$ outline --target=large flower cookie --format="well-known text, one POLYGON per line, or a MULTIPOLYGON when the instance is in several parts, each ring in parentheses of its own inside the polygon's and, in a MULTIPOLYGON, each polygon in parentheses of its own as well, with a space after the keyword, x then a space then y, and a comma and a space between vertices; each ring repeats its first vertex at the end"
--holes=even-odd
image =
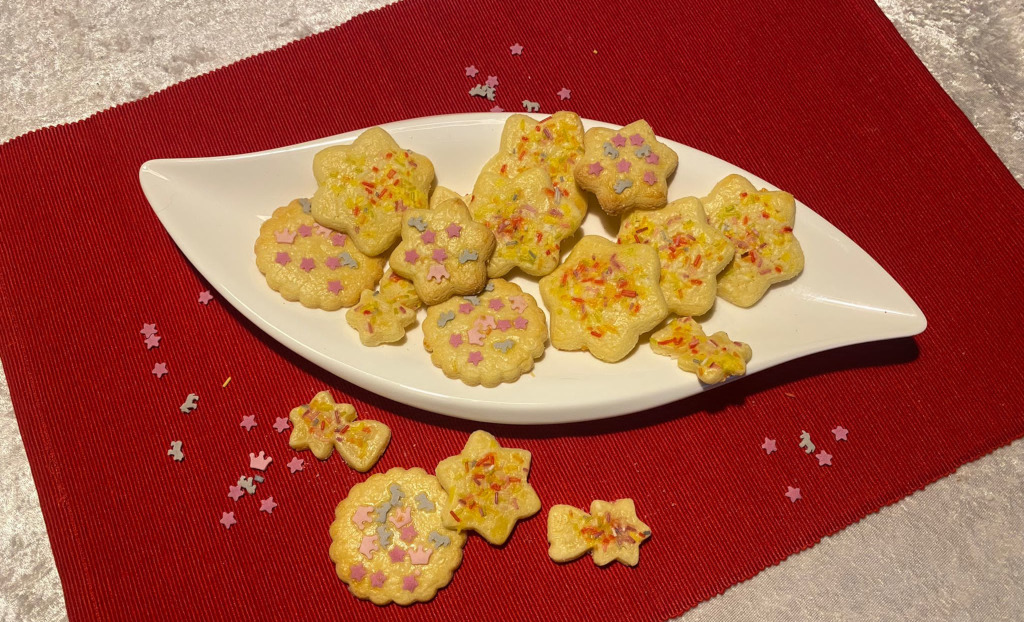
POLYGON ((486 227, 472 220, 467 208, 461 199, 454 198, 444 202, 429 210, 412 210, 406 213, 401 230, 402 241, 391 254, 390 265, 394 272, 412 281, 421 300, 428 305, 439 304, 453 295, 474 294, 482 290, 487 278, 487 261, 496 247, 494 237, 486 227))
POLYGON ((286 206, 276 209, 270 218, 262 224, 254 248, 257 266, 272 289, 279 292, 285 299, 299 302, 307 307, 332 311, 356 304, 363 289, 372 288, 381 277, 385 260, 369 257, 358 250, 349 236, 326 228, 315 222, 305 209, 307 203, 304 199, 293 201, 286 206))
POLYGON ((439 463, 436 470, 438 480, 447 493, 447 499, 442 508, 442 519, 445 526, 459 531, 474 530, 492 544, 500 545, 507 541, 517 521, 536 514, 542 506, 539 497, 527 481, 531 460, 530 452, 520 449, 502 448, 493 436, 483 431, 475 431, 469 438, 462 452, 439 463))
POLYGON ((617 244, 599 236, 585 236, 578 242, 564 262, 554 272, 540 280, 541 295, 550 315, 552 345, 561 350, 588 350, 598 359, 608 362, 619 361, 633 350, 641 334, 653 328, 667 316, 668 310, 660 286, 660 265, 657 250, 644 244, 617 244))
POLYGON ((404 149, 382 128, 369 128, 351 144, 325 148, 314 156, 313 171, 318 187, 312 199, 312 215, 321 224, 349 234, 358 248, 368 255, 380 255, 397 239, 406 210, 427 208, 429 191, 434 178, 433 164, 425 157, 404 149))
POLYGON ((336 508, 335 519, 329 530, 331 538, 330 557, 335 562, 337 575, 355 596, 383 605, 393 602, 403 605, 428 601, 451 580, 462 559, 465 534, 442 525, 442 509, 446 496, 435 477, 418 468, 409 469, 393 468, 352 487, 347 497, 336 508))
POLYGON ((657 248, 661 265, 661 288, 670 311, 679 315, 702 315, 712 307, 716 294, 716 275, 725 268, 733 256, 733 246, 723 234, 708 224, 703 207, 698 199, 691 197, 677 200, 658 210, 634 210, 622 219, 618 236, 619 243, 642 243, 657 248))
POLYGON ((549 510, 548 523, 549 556, 556 562, 572 561, 591 551, 595 565, 604 566, 616 560, 633 567, 639 562, 639 545, 651 536, 651 529, 637 517, 633 499, 621 499, 612 503, 600 500, 593 500, 589 514, 570 505, 555 505, 549 510))
POLYGON ((655 353, 676 358, 679 369, 696 374, 704 384, 712 384, 720 382, 731 376, 743 375, 746 371, 746 363, 750 361, 752 354, 750 346, 744 343, 732 341, 725 332, 717 332, 710 336, 706 336, 700 324, 689 317, 675 319, 650 337, 650 344, 655 353))
POLYGON ((358 303, 346 313, 346 322, 357 331, 362 344, 371 347, 399 341, 405 336, 407 329, 415 323, 416 311, 422 304, 411 282, 389 270, 382 278, 379 291, 364 290, 358 303))
POLYGON ((431 355, 432 362, 451 378, 458 378, 470 386, 481 385, 492 387, 504 382, 513 382, 533 368, 534 360, 543 354, 547 337, 547 328, 544 314, 533 297, 523 292, 519 286, 501 279, 493 279, 479 296, 454 297, 443 303, 429 308, 422 327, 424 332, 424 346, 431 355))
POLYGON ((795 214, 795 200, 789 192, 758 190, 746 179, 738 175, 729 175, 718 183, 707 197, 702 200, 710 223, 722 231, 735 247, 734 259, 718 277, 718 295, 729 302, 741 307, 750 307, 762 298, 772 284, 792 279, 803 270, 804 256, 800 245, 793 233, 795 214))
POLYGON ((608 214, 617 215, 631 208, 654 209, 664 206, 667 201, 667 180, 675 170, 678 163, 678 156, 672 149, 658 141, 650 125, 645 120, 638 120, 618 130, 603 128, 592 128, 586 132, 584 141, 585 153, 575 166, 576 181, 581 187, 595 194, 599 204, 608 214))
POLYGON ((288 445, 297 450, 310 450, 319 460, 326 460, 335 449, 350 467, 360 472, 366 472, 374 466, 389 444, 391 432, 387 425, 373 420, 358 420, 355 409, 349 404, 336 404, 329 391, 321 391, 309 403, 295 408, 288 414, 293 426, 288 445))
POLYGON ((502 276, 517 266, 529 275, 543 276, 554 270, 560 260, 560 242, 573 234, 580 224, 575 216, 555 203, 555 190, 545 169, 538 166, 512 178, 485 172, 477 178, 469 205, 473 219, 488 226, 496 238, 496 248, 488 264, 488 274, 492 277, 502 276))

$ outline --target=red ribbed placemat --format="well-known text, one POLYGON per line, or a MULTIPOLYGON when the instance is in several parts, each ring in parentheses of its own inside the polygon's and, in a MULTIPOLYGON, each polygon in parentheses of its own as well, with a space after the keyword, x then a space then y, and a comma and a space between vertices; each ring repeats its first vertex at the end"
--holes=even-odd
POLYGON ((0 147, 1 354, 72 618, 277 619, 338 618, 521 619, 586 618, 597 608, 606 619, 667 619, 1022 434, 1022 338, 1006 321, 1020 315, 1023 191, 870 0, 664 3, 434 2, 407 0, 317 36, 250 59, 78 123, 34 132, 0 147), (430 604, 382 609, 350 597, 326 555, 334 506, 364 478, 335 458, 321 464, 306 453, 305 471, 289 475, 287 437, 272 430, 274 420, 324 387, 393 428, 394 441, 374 472, 397 466, 432 465, 460 450, 474 424, 418 412, 362 391, 298 360, 217 300, 205 307, 195 301, 205 286, 165 233, 138 188, 137 170, 149 158, 219 155, 265 149, 409 117, 487 109, 493 104, 466 94, 487 75, 500 75, 497 104, 514 111, 528 98, 553 111, 560 87, 572 89, 571 107, 585 117, 623 123, 645 116, 660 134, 724 158, 792 192, 863 246, 906 288, 930 320, 920 337, 845 348, 794 362, 693 399, 636 415, 584 425, 522 429, 487 426, 502 442, 534 452, 533 482, 545 504, 588 505, 593 498, 632 497, 654 533, 637 568, 596 568, 589 560, 558 566, 546 556, 546 510, 518 527, 508 545, 498 550, 473 536, 454 582, 430 604), (248 453, 264 450, 276 459, 255 497, 228 500, 227 487, 248 470, 248 453), (836 457, 826 469, 794 446, 802 429, 836 457), (138 330, 154 321, 163 341, 148 351, 138 330), (184 439, 186 461, 174 464, 165 453, 171 439, 184 439), (190 391, 201 395, 199 410, 183 416, 177 408, 190 391), (769 457, 759 448, 765 436, 779 439, 780 450, 769 457), (272 515, 259 512, 259 498, 272 495, 279 505, 272 515), (217 522, 223 511, 234 511, 239 523, 227 531, 217 522), (840 423, 851 431, 847 443, 835 442, 829 431, 840 423), (801 488, 804 499, 792 504, 783 494, 789 485, 801 488), (167 361, 170 374, 158 381, 149 369, 167 361), (259 425, 248 433, 238 423, 252 413, 259 425), (475 82, 463 74, 471 63, 483 72, 475 82), (524 45, 522 57, 509 54, 513 42, 524 45))

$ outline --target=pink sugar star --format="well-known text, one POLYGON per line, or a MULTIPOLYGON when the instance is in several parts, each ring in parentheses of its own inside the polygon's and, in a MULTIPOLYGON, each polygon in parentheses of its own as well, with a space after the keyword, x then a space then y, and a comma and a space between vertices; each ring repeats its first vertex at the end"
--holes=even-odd
POLYGON ((279 433, 283 432, 291 427, 289 419, 286 417, 278 417, 275 421, 273 428, 279 433))
POLYGON ((146 338, 144 341, 148 350, 159 346, 161 336, 155 334, 146 338))
POLYGON ((440 264, 434 264, 429 268, 427 278, 428 281, 435 281, 440 282, 450 276, 444 265, 440 264))
POLYGON ((449 342, 452 347, 459 347, 463 342, 463 337, 459 334, 452 334, 449 339, 449 342))
POLYGON ((628 160, 622 159, 617 163, 617 167, 618 172, 624 173, 628 172, 631 168, 631 164, 628 160))
POLYGON ((415 590, 418 586, 418 581, 414 575, 406 575, 403 579, 403 589, 411 592, 415 590))
POLYGON ((511 321, 507 319, 501 319, 497 321, 497 327, 500 331, 504 332, 510 329, 512 325, 511 321))
POLYGON ((459 309, 460 313, 464 314, 468 314, 472 313, 474 307, 470 302, 465 302, 460 304, 459 309))
POLYGON ((819 466, 833 466, 831 461, 833 456, 822 449, 815 457, 818 459, 819 466))
POLYGON ((287 230, 283 230, 275 232, 275 242, 283 244, 293 244, 296 234, 287 230))
POLYGON ((643 181, 649 185, 654 185, 657 181, 657 176, 651 171, 646 171, 643 176, 643 181))
POLYGON ((350 566, 350 578, 355 581, 359 581, 363 579, 366 573, 365 568, 362 564, 358 564, 350 566))
POLYGON ((389 554, 390 560, 394 563, 399 563, 405 560, 406 553, 405 549, 396 546, 389 550, 389 554))
POLYGON ((505 306, 503 302, 498 298, 494 298, 489 301, 488 306, 493 310, 497 311, 501 310, 505 306))
POLYGON ((431 244, 435 242, 436 236, 433 231, 428 230, 423 232, 420 237, 421 241, 427 244, 431 244))
POLYGON ((836 441, 847 441, 848 430, 840 425, 830 431, 834 434, 836 441))
POLYGON ((620 134, 617 134, 611 138, 611 142, 617 147, 624 147, 626 144, 626 138, 620 134))
POLYGON ((440 262, 444 262, 447 258, 447 253, 445 249, 441 248, 435 248, 432 253, 432 257, 435 261, 440 262))
POLYGON ((420 256, 418 252, 414 248, 409 250, 405 251, 404 256, 406 263, 413 264, 418 260, 420 256))
POLYGON ((517 43, 510 46, 511 55, 522 55, 523 49, 524 49, 522 45, 517 43))
POLYGON ((528 322, 525 318, 521 316, 517 316, 513 322, 515 328, 522 330, 528 326, 528 322))
POLYGON ((637 134, 632 134, 629 138, 630 143, 635 146, 639 146, 644 143, 644 139, 641 135, 637 134))
POLYGON ((498 80, 497 76, 488 76, 487 80, 485 82, 486 85, 492 87, 497 87, 498 85, 498 80))
POLYGON ((797 500, 802 499, 801 492, 799 488, 788 486, 788 489, 784 496, 788 497, 794 504, 797 500))
POLYGON ((449 238, 458 238, 461 234, 462 226, 457 223, 453 222, 448 225, 445 229, 446 233, 449 238))
POLYGON ((465 67, 465 77, 475 77, 480 71, 473 65, 469 65, 471 66, 465 67))
POLYGON ((324 265, 332 270, 338 269, 341 266, 339 257, 335 256, 329 256, 324 261, 324 265))
POLYGON ((495 105, 489 111, 493 113, 502 112, 505 110, 502 107, 495 105))
POLYGON ((278 252, 275 258, 275 262, 283 266, 287 265, 291 260, 289 253, 285 252, 278 252))
POLYGON ((589 174, 594 175, 599 175, 605 168, 598 162, 594 162, 588 166, 588 170, 589 174))
POLYGON ((401 531, 400 539, 407 543, 412 543, 415 539, 418 534, 413 524, 409 524, 402 528, 401 531))
POLYGON ((144 323, 143 327, 139 332, 147 337, 152 336, 158 332, 156 328, 155 323, 144 323))
POLYGON ((151 373, 155 375, 159 379, 168 374, 167 363, 157 363, 152 370, 151 373))
POLYGON ((304 468, 304 460, 297 457, 293 457, 293 459, 286 465, 289 469, 292 474, 298 471, 302 471, 304 468))
POLYGON ((658 164, 660 160, 659 156, 655 153, 651 153, 644 159, 648 163, 654 165, 658 164))
POLYGON ((245 494, 241 487, 237 485, 233 485, 229 487, 229 491, 228 495, 232 500, 237 502, 239 498, 241 498, 245 494))
POLYGON ((313 226, 313 232, 318 235, 322 237, 327 238, 332 232, 331 230, 325 227, 318 223, 313 226))
POLYGON ((213 297, 209 290, 205 290, 200 293, 198 299, 198 303, 205 305, 208 305, 213 298, 213 297))
POLYGON ((371 585, 376 588, 379 588, 383 586, 385 582, 387 577, 383 572, 377 571, 371 575, 371 585))
POLYGON ((764 443, 761 448, 765 450, 767 455, 777 451, 776 440, 774 439, 770 439, 766 437, 764 443))
POLYGON ((233 525, 237 523, 233 512, 223 512, 222 517, 218 522, 228 529, 233 525))
POLYGON ((315 262, 312 258, 306 257, 301 260, 300 264, 300 268, 308 273, 315 268, 315 262))
POLYGON ((347 240, 347 235, 339 233, 333 233, 330 238, 333 246, 344 246, 347 240))
POLYGON ((260 511, 265 512, 269 514, 276 508, 278 504, 274 501, 272 496, 261 501, 260 511))
POLYGON ((299 226, 297 231, 299 236, 306 237, 310 237, 312 234, 312 227, 308 225, 299 226))
POLYGON ((562 101, 570 99, 571 91, 567 88, 564 87, 558 91, 557 94, 562 101))
POLYGON ((471 352, 468 358, 468 362, 474 364, 472 365, 477 366, 483 359, 482 353, 478 351, 473 351, 475 352, 471 352))
POLYGON ((336 295, 340 293, 343 287, 340 281, 336 280, 332 280, 327 282, 327 288, 329 292, 336 295))
POLYGON ((251 431, 252 428, 258 425, 255 419, 255 415, 247 415, 249 416, 244 416, 240 424, 240 427, 244 427, 247 431, 251 431))

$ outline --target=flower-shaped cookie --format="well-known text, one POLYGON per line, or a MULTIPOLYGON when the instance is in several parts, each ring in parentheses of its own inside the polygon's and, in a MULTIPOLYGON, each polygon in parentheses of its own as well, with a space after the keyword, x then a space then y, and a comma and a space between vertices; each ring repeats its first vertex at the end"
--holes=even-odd
POLYGON ((439 463, 436 470, 438 480, 447 493, 447 500, 442 509, 442 519, 445 526, 459 531, 474 530, 492 544, 500 545, 507 541, 517 521, 536 514, 541 506, 540 499, 527 481, 532 455, 526 450, 502 448, 493 436, 483 431, 475 431, 470 437, 462 452, 439 463))
POLYGON ((461 199, 450 199, 429 210, 412 210, 406 213, 401 229, 402 241, 391 254, 390 265, 394 272, 412 281, 421 300, 428 305, 439 304, 453 295, 474 294, 482 290, 487 278, 487 261, 494 251, 495 239, 488 228, 472 220, 468 210, 461 199))
POLYGON ((716 332, 708 338, 698 322, 689 317, 675 319, 666 326, 653 334, 650 339, 651 348, 655 353, 676 358, 679 368, 685 371, 697 374, 700 381, 706 384, 714 384, 722 381, 731 376, 743 375, 746 371, 746 363, 752 358, 752 351, 749 345, 731 340, 725 332, 716 332))
POLYGON ((543 276, 555 269, 560 259, 560 242, 572 235, 579 226, 578 219, 562 208, 556 207, 554 199, 555 192, 545 168, 538 167, 529 170, 515 177, 506 177, 484 172, 478 177, 469 206, 473 219, 488 226, 496 238, 496 248, 488 264, 488 274, 492 277, 502 276, 517 266, 530 275, 543 276))
POLYGON ((617 244, 599 236, 585 236, 578 242, 564 262, 554 272, 540 280, 541 295, 550 315, 552 345, 561 350, 588 350, 598 359, 608 362, 617 362, 633 350, 641 334, 653 328, 667 316, 668 311, 660 286, 660 263, 656 249, 642 244, 617 244))
POLYGON ((639 545, 651 536, 651 529, 637 518, 633 499, 621 499, 612 503, 600 500, 593 500, 589 514, 570 505, 554 505, 548 512, 548 527, 549 555, 555 562, 568 562, 579 558, 589 551, 596 565, 604 566, 616 560, 633 567, 639 562, 639 545))
POLYGON ((586 132, 584 141, 585 153, 575 166, 576 181, 583 188, 595 194, 599 204, 608 214, 617 215, 631 208, 654 209, 664 206, 667 201, 667 180, 675 170, 678 163, 678 156, 672 149, 658 141, 650 125, 645 120, 638 120, 618 130, 602 128, 592 128, 586 132))
POLYGON ((547 337, 547 328, 544 314, 533 297, 523 292, 519 286, 501 279, 491 280, 479 296, 454 297, 443 303, 429 308, 423 324, 424 346, 431 355, 432 362, 451 378, 458 378, 470 386, 481 385, 492 387, 504 382, 513 382, 533 368, 534 360, 543 354, 547 337))
POLYGON ((758 190, 746 179, 738 175, 729 175, 717 184, 709 195, 702 200, 710 223, 722 231, 735 247, 734 259, 718 277, 718 295, 729 302, 741 307, 750 307, 762 298, 772 284, 792 279, 803 271, 804 257, 800 244, 793 234, 795 214, 795 201, 792 195, 783 191, 758 190))
POLYGON ((661 265, 661 288, 670 311, 679 315, 702 315, 712 307, 716 294, 716 275, 725 268, 733 256, 733 247, 726 237, 707 222, 703 207, 698 199, 691 197, 677 200, 658 210, 636 210, 623 217, 617 239, 621 244, 640 243, 657 248, 661 265))
POLYGON ((305 306, 332 311, 355 304, 362 290, 374 287, 383 272, 384 260, 367 256, 358 250, 350 237, 317 224, 304 208, 309 203, 304 200, 292 201, 289 205, 276 209, 270 218, 262 224, 254 249, 258 268, 264 275, 270 287, 290 301, 298 301, 305 306))
POLYGON ((385 473, 375 475, 351 488, 347 497, 337 507, 334 521, 329 530, 332 541, 329 555, 336 565, 336 573, 355 596, 383 605, 393 602, 403 605, 428 601, 450 582, 461 561, 466 537, 464 533, 446 528, 442 523, 442 509, 446 496, 435 477, 418 468, 408 469, 394 468, 385 473))
POLYGON ((397 238, 406 210, 427 208, 429 191, 434 178, 433 164, 425 157, 404 149, 382 128, 369 128, 351 144, 326 148, 314 156, 313 171, 318 187, 312 199, 312 215, 321 224, 349 234, 358 248, 368 255, 379 255, 388 249, 397 238))
POLYGON ((583 126, 578 114, 566 111, 559 111, 539 122, 526 115, 514 114, 507 119, 503 129, 499 151, 484 167, 482 172, 500 175, 504 177, 515 177, 528 170, 539 167, 544 168, 549 175, 555 192, 554 197, 555 207, 565 213, 574 231, 582 222, 587 212, 587 203, 574 178, 574 168, 583 153, 583 126))
POLYGON ((416 311, 422 304, 411 282, 389 270, 381 280, 380 291, 364 290, 358 303, 346 313, 346 319, 349 325, 358 331, 361 344, 368 346, 373 346, 400 341, 405 335, 408 328, 415 323, 416 311))
POLYGON ((319 460, 326 460, 335 448, 349 466, 360 472, 365 472, 374 466, 389 444, 391 432, 387 426, 374 420, 358 420, 355 409, 350 404, 336 404, 329 391, 322 391, 314 396, 310 403, 293 409, 288 416, 294 427, 288 444, 295 450, 309 449, 319 460))

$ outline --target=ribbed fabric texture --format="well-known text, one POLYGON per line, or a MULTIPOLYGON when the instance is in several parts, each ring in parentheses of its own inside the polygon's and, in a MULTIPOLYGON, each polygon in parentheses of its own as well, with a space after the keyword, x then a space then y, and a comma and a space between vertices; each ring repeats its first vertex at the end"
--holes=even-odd
POLYGON ((406 0, 319 35, 241 62, 75 124, 36 131, 0 147, 0 350, 72 619, 591 619, 668 619, 1023 434, 1020 318, 1023 191, 870 0, 820 2, 786 0, 631 4, 406 0), (336 457, 321 463, 305 451, 305 470, 291 475, 285 465, 295 454, 271 424, 323 388, 393 428, 393 442, 373 473, 396 466, 428 468, 459 451, 475 424, 410 409, 356 388, 294 357, 223 303, 197 304, 205 285, 161 227, 138 187, 137 169, 146 159, 224 155, 276 147, 404 118, 489 109, 493 104, 466 93, 489 74, 500 76, 497 104, 513 111, 530 98, 546 113, 563 106, 590 118, 625 124, 643 116, 661 134, 728 160, 792 192, 873 255, 919 303, 930 323, 921 337, 844 348, 795 361, 698 397, 635 415, 580 425, 524 428, 487 426, 504 443, 533 451, 532 481, 546 507, 499 549, 473 536, 452 584, 428 605, 380 608, 347 595, 327 555, 334 508, 361 476, 336 457), (552 563, 545 552, 547 507, 631 496, 654 533, 635 568, 552 563), (248 468, 248 453, 264 450, 275 459, 255 495, 232 501, 226 492, 248 468), (796 446, 802 429, 835 458, 827 468, 796 446), (161 346, 148 351, 139 332, 145 322, 156 322, 161 346), (184 441, 185 462, 175 463, 165 454, 172 440, 184 441), (199 409, 186 416, 177 410, 188 393, 200 394, 199 409), (272 496, 279 505, 272 515, 259 512, 259 499, 272 496), (780 451, 767 457, 760 446, 766 436, 777 439, 780 451), (840 424, 850 430, 848 442, 835 442, 829 430, 840 424), (156 362, 167 362, 170 374, 158 381, 150 372, 156 362), (239 522, 228 531, 217 522, 226 510, 239 522), (252 413, 259 426, 247 433, 238 424, 252 413), (790 503, 786 486, 800 487, 804 499, 790 503), (472 63, 483 74, 473 81, 462 70, 472 63), (555 92, 570 87, 573 99, 560 103, 555 92), (525 46, 522 57, 509 55, 513 42, 525 46))

